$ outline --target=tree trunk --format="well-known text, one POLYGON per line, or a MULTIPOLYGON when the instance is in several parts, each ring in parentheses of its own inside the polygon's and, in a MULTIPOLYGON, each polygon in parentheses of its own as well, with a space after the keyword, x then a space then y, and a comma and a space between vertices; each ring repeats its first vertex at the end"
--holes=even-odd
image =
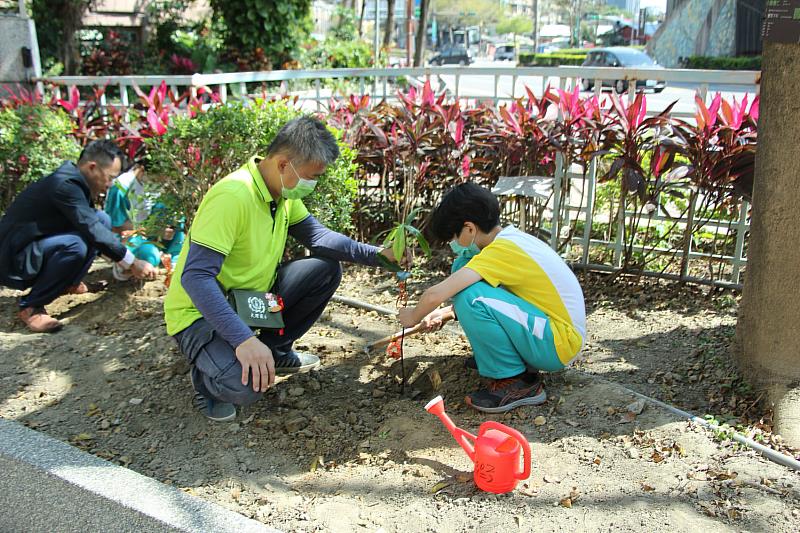
POLYGON ((394 22, 394 15, 396 0, 387 0, 387 15, 386 22, 384 30, 383 43, 383 48, 388 48, 390 46, 392 38, 394 22))
POLYGON ((358 33, 359 38, 361 38, 363 34, 363 25, 364 17, 366 9, 366 4, 367 0, 362 0, 361 5, 361 9, 359 14, 358 33))
POLYGON ((424 55, 426 47, 427 25, 431 1, 432 0, 421 0, 420 7, 420 13, 417 32, 415 38, 414 66, 417 67, 423 66, 424 55))
POLYGON ((82 20, 84 15, 89 7, 91 0, 64 0, 54 5, 55 15, 61 19, 63 24, 63 30, 62 41, 60 46, 61 60, 64 66, 64 71, 65 75, 74 75, 78 73, 78 69, 80 65, 80 51, 76 36, 77 31, 82 28, 82 20))
POLYGON ((759 133, 753 195, 753 212, 744 289, 737 327, 736 352, 740 367, 755 387, 765 392, 774 409, 774 430, 790 445, 800 448, 800 314, 800 284, 798 280, 800 249, 797 244, 797 209, 800 204, 800 190, 797 186, 797 162, 800 158, 800 122, 796 118, 796 100, 794 88, 800 76, 800 45, 765 42, 763 61, 759 133))

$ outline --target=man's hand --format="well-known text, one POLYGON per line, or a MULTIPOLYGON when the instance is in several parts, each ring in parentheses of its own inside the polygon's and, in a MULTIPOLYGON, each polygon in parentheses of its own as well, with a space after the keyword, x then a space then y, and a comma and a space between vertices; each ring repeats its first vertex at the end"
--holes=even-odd
MULTIPOLYGON (((404 269, 410 268, 412 264, 411 249, 405 248, 403 258, 398 262, 404 269)), ((390 246, 389 248, 385 248, 379 252, 382 255, 391 263, 397 263, 397 258, 395 257, 393 249, 390 246)))
POLYGON ((151 280, 155 278, 156 274, 155 268, 148 262, 140 259, 135 259, 133 264, 131 265, 130 270, 131 274, 137 279, 142 280, 151 280))
POLYGON ((274 383, 275 377, 274 361, 271 349, 260 341, 257 337, 253 336, 238 346, 235 351, 235 355, 241 364, 242 368, 242 384, 247 385, 249 376, 252 372, 252 387, 255 392, 264 392, 274 383))

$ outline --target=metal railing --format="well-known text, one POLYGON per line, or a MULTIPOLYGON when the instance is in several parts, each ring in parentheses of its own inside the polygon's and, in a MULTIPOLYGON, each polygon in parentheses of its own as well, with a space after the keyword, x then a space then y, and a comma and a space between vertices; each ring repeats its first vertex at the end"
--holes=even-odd
MULTIPOLYGON (((675 83, 696 85, 701 96, 705 98, 711 85, 735 86, 739 92, 757 92, 761 74, 756 71, 725 71, 562 66, 558 67, 435 67, 367 69, 291 70, 275 71, 182 75, 112 76, 60 76, 36 79, 37 82, 55 86, 56 91, 63 86, 93 87, 114 86, 119 88, 119 105, 130 106, 130 92, 134 86, 149 87, 165 82, 177 94, 179 87, 195 91, 202 86, 216 88, 222 101, 226 102, 230 98, 241 98, 249 94, 248 84, 291 83, 305 82, 309 88, 288 92, 302 102, 315 104, 319 111, 334 93, 323 86, 326 81, 347 79, 357 82, 357 95, 367 94, 387 100, 394 99, 398 81, 417 83, 424 79, 443 82, 447 91, 458 100, 490 101, 496 104, 523 96, 524 92, 518 87, 520 83, 528 86, 537 94, 543 93, 547 85, 570 91, 583 79, 591 79, 597 95, 602 89, 599 82, 623 80, 631 87, 636 87, 636 80, 654 80, 666 82, 668 86, 675 83), (491 94, 478 94, 464 89, 465 79, 488 76, 493 79, 491 94), (504 82, 510 82, 510 87, 503 87, 504 82)), ((635 91, 628 91, 629 98, 634 99, 635 91)))

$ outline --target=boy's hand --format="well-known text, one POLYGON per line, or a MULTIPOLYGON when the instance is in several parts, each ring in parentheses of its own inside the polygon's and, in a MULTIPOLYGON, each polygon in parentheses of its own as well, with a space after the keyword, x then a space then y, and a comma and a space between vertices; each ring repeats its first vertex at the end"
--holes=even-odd
POLYGON ((414 318, 416 308, 403 307, 398 312, 398 319, 404 328, 409 328, 414 326, 420 322, 414 318))
POLYGON ((437 331, 442 328, 445 322, 444 317, 444 309, 439 308, 430 313, 421 320, 422 328, 420 331, 425 332, 437 331))

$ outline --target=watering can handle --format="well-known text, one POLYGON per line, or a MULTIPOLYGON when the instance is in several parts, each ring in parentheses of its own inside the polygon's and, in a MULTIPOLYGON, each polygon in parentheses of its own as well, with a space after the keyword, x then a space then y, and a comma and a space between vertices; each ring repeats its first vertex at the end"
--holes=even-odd
POLYGON ((516 440, 522 448, 524 456, 524 465, 522 471, 514 473, 516 478, 522 480, 526 479, 530 476, 531 460, 531 451, 529 443, 520 432, 509 427, 494 421, 487 421, 481 425, 481 429, 480 434, 484 434, 487 429, 494 429, 504 433, 510 436, 516 440))
POLYGON ((468 455, 470 459, 474 462, 475 458, 475 454, 474 445, 476 440, 476 436, 460 428, 455 428, 457 435, 457 440, 459 444, 464 450, 468 455))

